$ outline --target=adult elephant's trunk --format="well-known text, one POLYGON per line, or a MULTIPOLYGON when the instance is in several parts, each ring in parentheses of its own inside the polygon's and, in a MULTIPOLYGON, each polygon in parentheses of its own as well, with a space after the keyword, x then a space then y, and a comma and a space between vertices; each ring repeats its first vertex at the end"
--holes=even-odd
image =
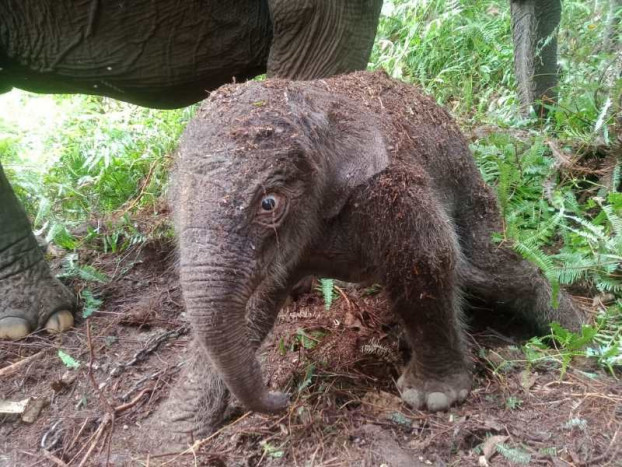
POLYGON ((212 364, 216 367, 230 391, 249 409, 260 412, 269 413, 281 410, 286 406, 287 399, 284 395, 277 393, 270 393, 263 381, 259 364, 255 355, 256 347, 252 345, 246 320, 246 305, 254 289, 254 284, 257 280, 253 259, 242 255, 239 251, 231 251, 223 253, 222 249, 207 247, 189 239, 195 235, 181 235, 181 282, 186 308, 200 343, 205 346, 212 364))

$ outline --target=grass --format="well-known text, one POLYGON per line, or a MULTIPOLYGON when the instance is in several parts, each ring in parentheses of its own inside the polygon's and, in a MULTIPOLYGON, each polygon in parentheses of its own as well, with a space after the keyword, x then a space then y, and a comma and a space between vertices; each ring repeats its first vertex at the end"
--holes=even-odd
MULTIPOLYGON (((604 47, 609 2, 564 0, 559 40, 560 68, 559 101, 546 121, 519 116, 514 75, 508 0, 385 0, 370 68, 384 68, 391 76, 419 85, 452 111, 466 132, 472 134, 472 149, 485 180, 496 188, 505 220, 505 230, 497 235, 498 242, 509 242, 521 255, 538 265, 556 289, 565 285, 584 297, 599 296, 602 302, 586 342, 581 335, 569 335, 554 327, 550 339, 556 346, 555 354, 535 340, 524 349, 531 358, 558 358, 566 366, 566 356, 586 355, 611 371, 622 364, 622 198, 620 191, 620 155, 614 151, 622 85, 619 60, 604 47)), ((169 156, 194 108, 171 111, 148 110, 98 97, 11 95, 13 108, 0 96, 0 101, 0 149, 3 163, 38 232, 55 244, 70 251, 81 245, 117 253, 133 244, 143 242, 150 235, 137 228, 133 215, 138 209, 156 216, 165 187, 169 156)), ((329 307, 333 291, 326 281, 324 294, 329 307)))

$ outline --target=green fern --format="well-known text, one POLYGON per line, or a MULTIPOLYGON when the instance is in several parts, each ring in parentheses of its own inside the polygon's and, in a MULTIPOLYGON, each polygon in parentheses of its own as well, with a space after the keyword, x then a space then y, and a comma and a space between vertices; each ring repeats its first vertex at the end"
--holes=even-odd
POLYGON ((325 304, 325 308, 328 312, 333 302, 334 296, 334 279, 320 279, 320 288, 325 304))
POLYGON ((503 443, 496 445, 497 452, 511 462, 517 464, 528 465, 531 460, 531 456, 528 452, 521 448, 513 448, 503 443))

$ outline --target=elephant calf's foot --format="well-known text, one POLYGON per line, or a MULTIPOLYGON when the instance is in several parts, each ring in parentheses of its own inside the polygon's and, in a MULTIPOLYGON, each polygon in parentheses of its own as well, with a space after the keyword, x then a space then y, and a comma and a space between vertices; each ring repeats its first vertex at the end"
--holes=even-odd
POLYGON ((408 367, 397 381, 397 386, 403 400, 409 405, 415 409, 427 410, 432 412, 448 410, 450 406, 463 402, 470 391, 471 385, 471 377, 469 371, 462 369, 457 369, 455 373, 448 377, 433 379, 423 379, 416 377, 408 367))
POLYGON ((15 274, 0 278, 0 339, 14 340, 23 338, 33 331, 42 328, 52 333, 63 332, 72 326, 74 321, 72 312, 75 306, 74 298, 64 285, 54 277, 44 261, 40 261, 28 269, 15 274))

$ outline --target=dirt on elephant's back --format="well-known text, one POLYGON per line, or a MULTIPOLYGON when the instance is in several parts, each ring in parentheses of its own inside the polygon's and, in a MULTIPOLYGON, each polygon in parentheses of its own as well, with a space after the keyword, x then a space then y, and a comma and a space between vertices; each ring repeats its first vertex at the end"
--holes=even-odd
MULTIPOLYGON (((226 424, 216 434, 198 443, 196 452, 178 450, 174 454, 148 456, 141 441, 142 427, 168 396, 186 356, 190 335, 182 313, 183 309, 171 244, 153 243, 126 253, 123 258, 109 254, 91 259, 93 265, 116 279, 100 287, 87 286, 104 300, 96 313, 63 336, 35 335, 19 343, 0 343, 0 398, 4 402, 30 400, 26 415, 0 415, 0 465, 133 465, 361 465, 365 466, 462 465, 571 465, 615 463, 619 456, 622 395, 621 384, 598 369, 579 371, 575 364, 561 380, 559 369, 552 362, 525 364, 523 354, 507 343, 515 340, 514 330, 498 328, 472 332, 474 388, 466 403, 445 413, 431 414, 411 410, 400 401, 394 382, 408 354, 382 291, 372 288, 357 288, 338 283, 328 311, 319 290, 309 292, 283 309, 273 333, 262 350, 264 372, 271 386, 286 390, 293 396, 290 410, 276 417, 245 413, 240 407, 232 407, 226 424)), ((162 450, 166 450, 167 433, 157 433, 162 450)), ((77 291, 88 284, 74 283, 77 291)))

